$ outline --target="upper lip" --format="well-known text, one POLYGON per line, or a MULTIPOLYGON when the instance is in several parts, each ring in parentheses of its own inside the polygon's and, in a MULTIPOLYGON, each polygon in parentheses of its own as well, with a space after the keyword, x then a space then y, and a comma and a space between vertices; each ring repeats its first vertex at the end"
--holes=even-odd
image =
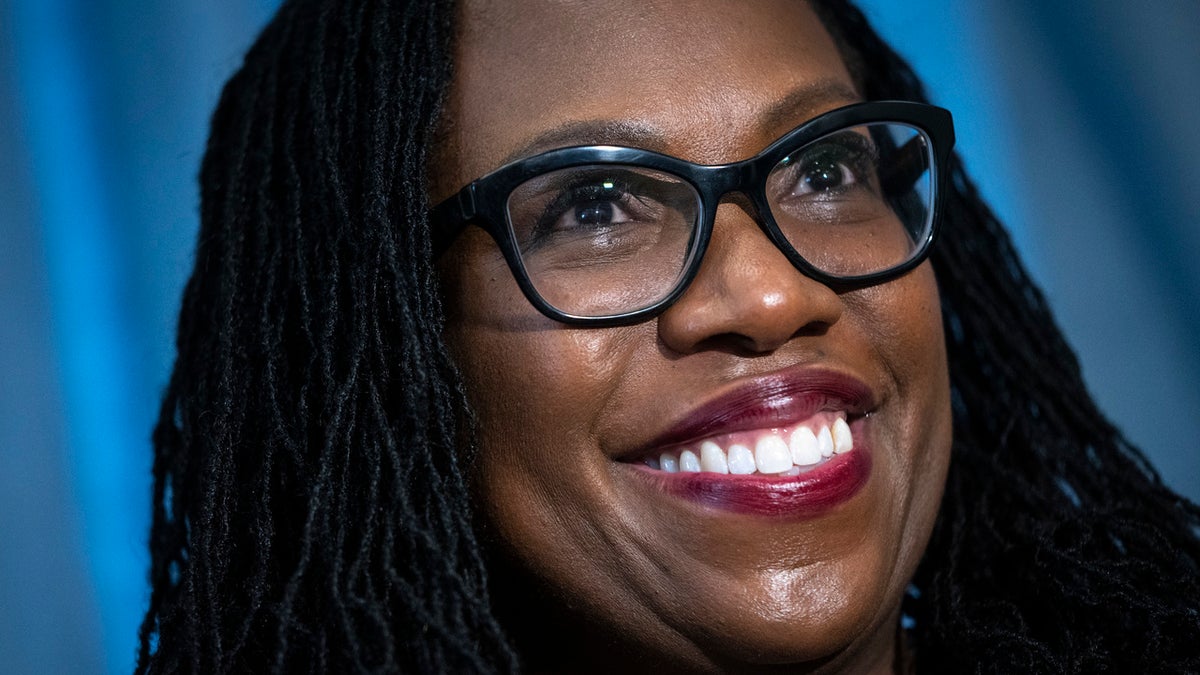
POLYGON ((867 414, 877 405, 875 394, 866 383, 850 375, 828 369, 798 366, 772 372, 738 383, 724 390, 683 414, 643 448, 642 453, 653 449, 685 444, 720 434, 791 425, 822 411, 843 411, 852 416, 867 414))

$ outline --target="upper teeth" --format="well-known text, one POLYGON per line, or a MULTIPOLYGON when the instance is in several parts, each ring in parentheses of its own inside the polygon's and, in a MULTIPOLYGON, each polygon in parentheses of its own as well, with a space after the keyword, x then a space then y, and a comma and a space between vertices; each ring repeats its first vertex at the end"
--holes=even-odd
POLYGON ((755 434, 751 440, 739 433, 737 440, 730 438, 726 449, 713 439, 703 441, 696 447, 681 448, 665 452, 646 461, 651 467, 668 472, 706 472, 724 474, 747 474, 796 475, 815 466, 835 454, 850 452, 854 448, 851 430, 845 419, 839 416, 830 424, 820 424, 813 427, 799 426, 792 430, 777 428, 755 434))

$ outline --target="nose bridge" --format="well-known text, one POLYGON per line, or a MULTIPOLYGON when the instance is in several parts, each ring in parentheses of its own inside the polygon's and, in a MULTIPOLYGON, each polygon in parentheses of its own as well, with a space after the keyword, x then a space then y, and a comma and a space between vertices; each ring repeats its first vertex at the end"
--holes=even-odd
POLYGON ((741 193, 758 210, 756 195, 759 189, 759 183, 763 176, 759 156, 738 162, 724 165, 704 167, 704 173, 700 176, 702 197, 711 213, 715 213, 716 207, 732 193, 741 193))
POLYGON ((805 276, 791 261, 772 238, 758 204, 749 191, 738 188, 725 192, 713 206, 713 230, 710 241, 710 252, 705 256, 714 258, 709 267, 728 264, 732 262, 738 265, 734 272, 741 272, 748 268, 758 271, 773 270, 776 277, 785 277, 793 274, 805 276), (718 260, 728 257, 732 260, 718 260))
POLYGON ((744 162, 720 168, 706 187, 704 197, 712 229, 709 246, 695 278, 679 299, 660 317, 659 328, 664 341, 675 349, 687 353, 713 341, 731 341, 740 348, 755 352, 772 351, 806 329, 822 329, 839 320, 842 310, 841 299, 834 290, 798 269, 771 236, 754 193, 761 175, 755 162, 744 162))
POLYGON ((734 255, 760 269, 764 264, 763 255, 768 258, 772 267, 781 264, 786 265, 786 273, 808 276, 792 263, 788 255, 775 240, 767 221, 770 216, 765 210, 769 208, 762 195, 766 172, 764 156, 758 155, 734 163, 701 167, 702 171, 699 178, 701 196, 707 221, 709 248, 700 264, 700 274, 718 263, 708 259, 725 255, 732 249, 744 253, 755 251, 752 261, 741 255, 734 255), (739 218, 749 218, 757 226, 753 228, 734 222, 739 218), (743 233, 735 238, 731 229, 743 233), (723 209, 723 205, 737 207, 723 209), (741 216, 731 216, 731 212, 741 216))
POLYGON ((738 162, 719 166, 704 167, 706 172, 700 176, 701 197, 704 207, 710 237, 716 234, 716 227, 721 204, 735 204, 745 215, 756 223, 761 235, 768 240, 772 239, 765 220, 766 215, 762 209, 766 207, 758 195, 761 176, 759 157, 755 157, 738 162))

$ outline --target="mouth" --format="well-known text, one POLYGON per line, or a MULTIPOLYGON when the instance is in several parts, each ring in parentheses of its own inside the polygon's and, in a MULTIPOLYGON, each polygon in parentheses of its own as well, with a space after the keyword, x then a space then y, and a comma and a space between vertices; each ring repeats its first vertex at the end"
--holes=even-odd
POLYGON ((713 436, 681 448, 665 449, 655 455, 646 456, 641 462, 650 469, 671 473, 707 473, 737 475, 797 476, 811 471, 829 462, 835 456, 854 451, 854 436, 845 411, 820 413, 798 425, 729 433, 713 436))
POLYGON ((808 517, 818 515, 853 497, 869 479, 871 462, 867 432, 870 414, 877 404, 869 387, 857 379, 832 371, 792 368, 751 380, 695 408, 647 445, 618 459, 654 488, 684 499, 720 509, 762 515, 808 517))

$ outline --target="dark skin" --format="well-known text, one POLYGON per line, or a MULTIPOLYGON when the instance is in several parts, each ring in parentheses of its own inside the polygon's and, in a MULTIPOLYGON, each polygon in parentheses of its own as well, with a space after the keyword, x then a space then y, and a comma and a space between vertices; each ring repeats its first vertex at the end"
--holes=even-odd
MULTIPOLYGON (((522 295, 495 244, 481 228, 467 228, 440 262, 449 316, 447 334, 479 419, 482 438, 473 478, 482 520, 503 564, 492 576, 524 656, 535 669, 616 672, 673 669, 690 672, 893 672, 901 598, 928 541, 944 485, 951 440, 949 385, 936 282, 928 262, 889 283, 839 293, 799 273, 764 235, 743 199, 729 195, 718 210, 713 238, 697 277, 679 301, 659 317, 631 326, 599 329, 566 327, 539 314, 522 295), (655 438, 669 421, 751 379, 799 364, 849 375, 871 388, 874 406, 864 427, 873 460, 869 480, 851 499, 816 518, 779 518, 709 509, 647 487, 619 457, 655 438)), ((508 161, 555 147, 601 143, 644 147, 702 164, 724 163, 752 156, 788 130, 821 113, 857 100, 856 88, 830 37, 808 6, 794 2, 467 2, 461 10, 455 81, 447 104, 432 197, 436 201, 508 161)))

